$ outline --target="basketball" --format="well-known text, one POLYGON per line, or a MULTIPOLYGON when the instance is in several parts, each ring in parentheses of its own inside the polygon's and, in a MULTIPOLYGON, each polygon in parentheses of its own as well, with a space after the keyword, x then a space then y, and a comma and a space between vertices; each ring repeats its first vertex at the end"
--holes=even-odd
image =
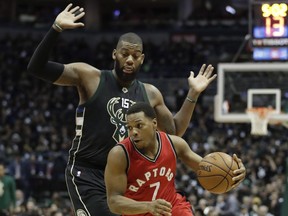
POLYGON ((239 169, 238 163, 229 155, 223 152, 214 152, 207 155, 203 158, 199 164, 199 168, 197 171, 197 176, 198 180, 202 187, 212 193, 216 194, 220 194, 230 191, 233 184, 232 178, 236 175, 232 174, 234 170, 239 169))

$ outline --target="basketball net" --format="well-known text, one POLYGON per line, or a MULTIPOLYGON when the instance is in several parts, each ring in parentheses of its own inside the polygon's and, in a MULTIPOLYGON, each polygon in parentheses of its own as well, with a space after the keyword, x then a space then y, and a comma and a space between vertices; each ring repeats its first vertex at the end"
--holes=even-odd
POLYGON ((251 121, 251 134, 254 135, 261 135, 261 136, 269 134, 268 133, 268 129, 269 116, 277 111, 274 110, 276 109, 265 107, 259 107, 255 108, 251 108, 246 110, 246 112, 248 115, 251 121))

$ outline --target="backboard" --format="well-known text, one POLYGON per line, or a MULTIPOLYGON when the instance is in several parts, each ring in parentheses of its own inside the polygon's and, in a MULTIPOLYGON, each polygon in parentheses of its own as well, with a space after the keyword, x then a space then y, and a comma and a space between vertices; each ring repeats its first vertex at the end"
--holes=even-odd
POLYGON ((281 122, 288 121, 288 63, 222 63, 218 65, 217 94, 214 99, 214 119, 218 122, 229 122, 233 123, 242 122, 249 122, 251 121, 246 111, 248 108, 267 107, 274 109, 276 112, 269 117, 269 121, 277 121, 281 122))

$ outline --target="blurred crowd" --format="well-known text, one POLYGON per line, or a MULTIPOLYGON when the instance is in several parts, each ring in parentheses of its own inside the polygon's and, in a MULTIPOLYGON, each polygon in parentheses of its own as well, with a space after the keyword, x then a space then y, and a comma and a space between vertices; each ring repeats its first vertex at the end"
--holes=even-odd
MULTIPOLYGON (((70 203, 64 180, 64 171, 71 142, 74 136, 74 114, 78 99, 75 89, 68 87, 53 86, 26 74, 26 68, 32 52, 42 37, 36 38, 28 35, 7 35, 0 39, 0 103, 0 159, 5 160, 7 175, 13 176, 16 182, 16 204, 15 215, 40 216, 45 215, 62 216, 71 215, 70 203)), ((186 193, 195 210, 195 216, 202 215, 226 216, 279 215, 284 193, 286 162, 288 155, 287 129, 278 125, 269 126, 269 136, 250 136, 250 124, 222 124, 214 122, 213 113, 213 106, 204 102, 203 98, 199 98, 191 124, 184 137, 194 151, 203 156, 214 151, 222 151, 230 154, 235 153, 242 159, 247 169, 247 176, 244 182, 236 189, 226 194, 216 196, 206 191, 198 184, 195 174, 179 163, 176 185, 178 189, 186 193)), ((191 44, 185 41, 177 42, 165 42, 159 46, 148 40, 144 45, 146 59, 141 72, 141 76, 153 78, 170 77, 187 77, 187 72, 203 63, 215 63, 231 59, 231 54, 218 44, 191 44)), ((52 55, 52 59, 65 63, 76 61, 84 61, 102 69, 112 68, 111 52, 116 42, 103 41, 94 47, 89 46, 83 39, 77 39, 67 42, 60 38, 60 42, 56 45, 52 55)), ((176 108, 175 112, 184 99, 175 93, 176 108)))

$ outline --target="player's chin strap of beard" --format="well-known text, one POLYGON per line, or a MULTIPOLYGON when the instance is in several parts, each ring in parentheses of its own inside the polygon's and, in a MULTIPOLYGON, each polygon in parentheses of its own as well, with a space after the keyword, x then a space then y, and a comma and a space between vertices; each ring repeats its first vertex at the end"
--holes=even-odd
POLYGON ((116 62, 115 71, 117 76, 121 81, 125 82, 129 82, 135 80, 137 73, 137 71, 132 72, 134 73, 128 74, 124 74, 123 70, 121 69, 120 68, 116 62))

